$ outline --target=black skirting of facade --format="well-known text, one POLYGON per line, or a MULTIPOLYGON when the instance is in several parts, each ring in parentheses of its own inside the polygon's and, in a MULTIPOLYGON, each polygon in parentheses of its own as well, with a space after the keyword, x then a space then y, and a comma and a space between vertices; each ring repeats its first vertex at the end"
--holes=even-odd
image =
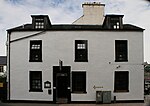
MULTIPOLYGON (((42 101, 28 100, 7 100, 3 102, 8 103, 40 103, 43 104, 41 103, 48 104, 56 104, 56 102, 52 101, 42 101)), ((110 102, 114 104, 117 103, 144 103, 144 100, 119 100, 114 103, 114 101, 110 102)), ((96 101, 70 101, 69 104, 96 104, 96 101)))

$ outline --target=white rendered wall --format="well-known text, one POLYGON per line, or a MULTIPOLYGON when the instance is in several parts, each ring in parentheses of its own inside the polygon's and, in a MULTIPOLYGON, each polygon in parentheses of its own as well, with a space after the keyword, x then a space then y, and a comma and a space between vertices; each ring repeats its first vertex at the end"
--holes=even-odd
MULTIPOLYGON (((87 77, 86 82, 87 90, 86 88, 87 94, 77 94, 71 93, 71 101, 95 101, 95 92, 98 90, 102 90, 106 91, 108 90, 112 91, 112 100, 113 96, 117 96, 117 100, 143 100, 144 88, 143 90, 144 80, 144 72, 142 62, 143 64, 143 37, 142 32, 124 32, 120 31, 116 32, 102 31, 48 31, 43 34, 24 39, 13 42, 10 45, 10 100, 36 100, 53 101, 53 90, 52 95, 48 95, 48 90, 43 87, 43 92, 29 92, 29 71, 42 71, 42 77, 43 85, 45 81, 50 81, 53 89, 53 66, 58 66, 59 59, 63 61, 63 66, 71 66, 71 71, 86 71, 87 77), (129 92, 125 93, 114 93, 114 71, 129 71, 129 92), (74 62, 75 40, 88 40, 88 62, 74 62), (128 62, 115 62, 115 40, 128 40, 128 62), (42 56, 43 62, 29 62, 29 54, 30 40, 42 40, 42 56), (104 88, 93 89, 93 86, 102 87, 104 88), (115 68, 120 64, 120 68, 115 68)), ((21 32, 20 35, 18 31, 11 34, 11 39, 14 39, 13 36, 16 38, 22 35, 28 36, 29 32, 21 32)))

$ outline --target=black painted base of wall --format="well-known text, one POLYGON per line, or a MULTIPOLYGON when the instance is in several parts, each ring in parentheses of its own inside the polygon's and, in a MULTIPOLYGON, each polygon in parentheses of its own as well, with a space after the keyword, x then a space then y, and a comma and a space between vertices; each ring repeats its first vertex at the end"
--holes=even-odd
MULTIPOLYGON (((144 100, 119 100, 117 101, 115 102, 117 103, 144 103, 144 100)), ((113 100, 112 102, 114 102, 113 100)))
MULTIPOLYGON (((112 103, 144 103, 144 100, 119 100, 115 102, 113 101, 110 102, 112 103)), ((96 104, 96 101, 71 101, 71 103, 78 104, 87 104, 85 103, 92 104, 96 104)), ((101 104, 103 103, 98 103, 101 104)))
POLYGON ((29 100, 6 100, 1 102, 10 103, 40 103, 43 104, 41 103, 48 104, 56 104, 52 101, 43 101, 29 100))
MULTIPOLYGON (((42 101, 28 100, 6 100, 1 102, 12 103, 38 103, 51 104, 57 104, 55 102, 51 101, 42 101)), ((115 102, 113 101, 110 103, 144 103, 144 100, 119 100, 115 102)), ((72 102, 68 103, 69 104, 96 104, 96 101, 70 101, 72 102)), ((99 104, 101 104, 100 102, 99 104)))

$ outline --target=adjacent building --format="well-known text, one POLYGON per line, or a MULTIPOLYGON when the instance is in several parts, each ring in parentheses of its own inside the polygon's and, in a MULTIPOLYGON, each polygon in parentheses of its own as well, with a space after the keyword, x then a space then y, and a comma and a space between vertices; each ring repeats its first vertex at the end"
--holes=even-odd
POLYGON ((80 18, 71 24, 67 25, 53 25, 49 19, 48 15, 32 15, 32 24, 24 24, 20 26, 7 30, 7 57, 8 79, 8 100, 15 100, 38 101, 51 101, 56 103, 65 102, 91 102, 96 101, 96 91, 111 91, 111 100, 113 101, 114 97, 116 97, 116 101, 129 101, 138 102, 136 101, 144 102, 144 72, 143 61, 144 63, 143 54, 143 29, 139 27, 129 24, 123 24, 123 15, 118 15, 110 14, 104 16, 104 5, 99 3, 87 3, 83 4, 83 9, 85 14, 80 18), (95 22, 88 12, 91 12, 92 11, 93 15, 98 15, 95 13, 101 13, 96 17, 95 22))
POLYGON ((7 61, 7 57, 5 56, 0 56, 0 75, 1 77, 6 75, 6 69, 7 61))
POLYGON ((5 56, 0 56, 0 100, 6 100, 7 98, 7 88, 6 75, 6 69, 7 61, 7 57, 5 56))

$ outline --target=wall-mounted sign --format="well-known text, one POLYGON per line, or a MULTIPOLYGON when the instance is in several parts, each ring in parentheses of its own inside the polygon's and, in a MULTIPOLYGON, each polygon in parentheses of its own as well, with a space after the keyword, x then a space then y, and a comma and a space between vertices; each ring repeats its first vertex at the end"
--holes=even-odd
POLYGON ((95 84, 93 88, 95 89, 98 88, 103 88, 103 86, 95 86, 95 84))
POLYGON ((51 82, 47 81, 45 82, 44 83, 44 88, 51 88, 51 82))

